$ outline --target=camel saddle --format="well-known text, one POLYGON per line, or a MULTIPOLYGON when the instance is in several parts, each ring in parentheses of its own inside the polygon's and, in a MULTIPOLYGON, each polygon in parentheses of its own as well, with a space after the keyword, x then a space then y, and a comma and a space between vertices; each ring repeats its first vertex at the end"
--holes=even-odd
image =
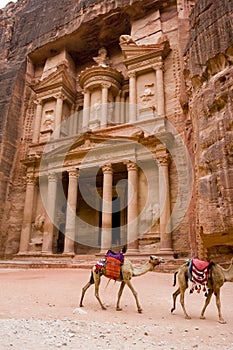
POLYGON ((211 266, 211 263, 207 261, 203 261, 198 259, 199 258, 192 258, 194 259, 190 259, 188 263, 189 279, 193 282, 199 284, 206 284, 208 280, 209 271, 211 266))
POLYGON ((124 256, 123 253, 115 253, 111 250, 108 250, 106 254, 105 255, 106 260, 105 269, 105 273, 106 277, 113 279, 118 279, 120 275, 120 269, 122 264, 124 260, 124 256))

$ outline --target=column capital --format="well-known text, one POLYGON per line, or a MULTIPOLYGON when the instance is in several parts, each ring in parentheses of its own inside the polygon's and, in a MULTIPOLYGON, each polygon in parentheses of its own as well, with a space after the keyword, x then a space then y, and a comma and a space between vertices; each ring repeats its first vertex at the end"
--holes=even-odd
POLYGON ((131 78, 136 78, 136 71, 132 71, 128 72, 128 77, 131 78))
POLYGON ((49 172, 48 175, 48 181, 51 182, 57 182, 57 174, 54 172, 49 172))
POLYGON ((159 70, 165 71, 164 70, 164 63, 162 62, 160 62, 152 66, 152 69, 156 71, 159 70))
POLYGON ((131 161, 126 161, 128 162, 125 162, 127 169, 127 171, 137 171, 138 169, 138 167, 136 163, 131 161))
POLYGON ((68 170, 67 171, 69 175, 69 178, 78 178, 79 174, 79 169, 75 168, 68 170))
POLYGON ((110 89, 109 88, 113 85, 111 83, 101 83, 101 87, 104 88, 110 89))
POLYGON ((90 94, 90 91, 88 87, 85 87, 82 92, 83 95, 88 94, 90 94))
POLYGON ((167 154, 160 155, 156 155, 156 159, 158 162, 160 166, 169 166, 171 159, 171 158, 170 154, 166 153, 167 154))
POLYGON ((111 163, 107 163, 109 164, 106 164, 102 166, 102 170, 103 174, 112 174, 113 172, 112 166, 111 163))
POLYGON ((29 185, 35 185, 36 184, 36 180, 34 176, 35 175, 29 174, 27 174, 26 179, 26 184, 29 185))
POLYGON ((35 99, 34 102, 34 104, 38 105, 42 105, 42 101, 44 100, 40 99, 35 99))
POLYGON ((61 92, 60 92, 56 94, 55 97, 57 99, 65 100, 66 98, 65 94, 64 94, 61 92))

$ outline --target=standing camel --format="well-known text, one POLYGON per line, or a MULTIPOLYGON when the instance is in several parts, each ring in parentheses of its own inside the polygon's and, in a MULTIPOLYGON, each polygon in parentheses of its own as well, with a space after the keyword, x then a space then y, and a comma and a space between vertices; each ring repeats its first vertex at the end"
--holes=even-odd
MULTIPOLYGON (((128 285, 133 294, 136 301, 137 308, 139 313, 141 313, 142 309, 140 305, 138 300, 137 293, 133 287, 131 281, 131 277, 141 276, 149 271, 153 271, 154 267, 160 264, 165 262, 164 259, 154 256, 150 256, 149 261, 144 265, 140 266, 136 266, 131 263, 128 259, 124 258, 124 261, 120 268, 120 273, 119 278, 115 280, 121 283, 120 288, 118 294, 118 298, 116 308, 117 311, 121 311, 120 304, 120 299, 125 285, 128 285)), ((102 309, 107 310, 100 299, 99 294, 99 288, 101 276, 104 275, 105 277, 105 268, 103 267, 97 270, 95 266, 91 269, 91 276, 89 282, 84 286, 82 290, 82 294, 80 302, 80 307, 83 307, 83 299, 86 292, 89 287, 93 284, 95 284, 95 295, 102 309)))
MULTIPOLYGON (((233 259, 232 257, 230 265, 228 269, 224 269, 218 264, 214 263, 210 263, 210 269, 207 284, 208 291, 205 303, 203 309, 202 309, 200 318, 205 319, 204 313, 207 307, 210 302, 212 294, 214 293, 216 297, 216 305, 218 310, 219 322, 222 323, 226 323, 223 318, 221 311, 220 292, 220 288, 223 286, 224 282, 233 282, 233 259)), ((189 271, 189 266, 188 268, 189 263, 185 263, 175 272, 174 277, 174 287, 176 283, 176 275, 177 273, 179 287, 173 294, 173 307, 171 310, 172 313, 176 307, 176 298, 180 293, 180 302, 186 319, 192 318, 187 314, 184 303, 184 297, 185 291, 188 287, 189 271)))

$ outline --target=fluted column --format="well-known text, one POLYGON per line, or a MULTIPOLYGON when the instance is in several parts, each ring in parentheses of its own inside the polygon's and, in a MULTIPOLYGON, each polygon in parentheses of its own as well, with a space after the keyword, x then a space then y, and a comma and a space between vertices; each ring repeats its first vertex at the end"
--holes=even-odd
POLYGON ((86 131, 88 129, 90 117, 90 91, 86 89, 84 91, 84 97, 83 114, 83 131, 86 131))
POLYGON ((138 169, 137 164, 132 162, 129 162, 125 165, 127 165, 128 177, 128 199, 127 222, 127 237, 128 249, 128 253, 132 252, 136 252, 138 249, 138 169))
POLYGON ((106 250, 111 248, 112 242, 112 193, 113 175, 113 171, 111 165, 112 164, 107 164, 102 167, 103 175, 103 188, 102 221, 102 225, 101 246, 101 251, 106 251, 106 250))
POLYGON ((56 203, 57 181, 57 177, 55 173, 49 173, 48 178, 47 202, 46 205, 46 216, 44 228, 44 232, 42 248, 42 253, 48 254, 52 254, 53 239, 54 227, 55 217, 56 203))
POLYGON ((136 106, 137 102, 136 93, 136 73, 134 72, 130 72, 129 75, 129 122, 135 122, 137 119, 137 110, 136 106))
POLYGON ((39 141, 40 130, 42 115, 43 105, 42 107, 42 102, 41 100, 37 100, 35 101, 36 105, 36 110, 35 121, 33 131, 32 143, 38 143, 39 141))
POLYGON ((102 84, 102 111, 101 122, 101 126, 105 126, 107 125, 108 109, 108 90, 110 86, 109 84, 102 84))
POLYGON ((163 71, 163 67, 161 63, 161 66, 155 68, 156 72, 156 79, 157 97, 157 111, 159 116, 164 117, 165 115, 165 105, 164 84, 163 71))
POLYGON ((68 170, 69 176, 68 194, 67 201, 66 223, 65 232, 65 234, 64 253, 69 254, 74 254, 74 247, 76 228, 76 213, 77 201, 78 179, 78 171, 77 169, 73 169, 69 171, 68 170))
POLYGON ((26 191, 24 207, 23 219, 23 223, 22 227, 20 240, 19 253, 24 253, 28 251, 28 248, 30 240, 31 235, 32 219, 33 205, 35 189, 35 180, 33 175, 29 174, 28 173, 27 178, 26 191))
POLYGON ((58 139, 60 136, 60 132, 62 120, 63 101, 65 98, 65 96, 63 94, 59 94, 55 97, 57 97, 56 108, 55 122, 55 126, 54 133, 53 132, 54 139, 58 139))
POLYGON ((157 157, 159 164, 159 189, 160 211, 160 251, 165 254, 173 254, 172 245, 172 236, 169 223, 170 217, 170 197, 169 174, 169 161, 170 159, 168 154, 157 157))

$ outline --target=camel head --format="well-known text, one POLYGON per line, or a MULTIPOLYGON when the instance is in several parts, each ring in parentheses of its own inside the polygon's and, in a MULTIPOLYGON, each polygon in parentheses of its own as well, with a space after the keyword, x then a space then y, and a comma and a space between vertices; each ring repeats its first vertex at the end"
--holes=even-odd
POLYGON ((165 260, 163 258, 151 255, 149 259, 149 264, 150 262, 153 266, 154 267, 162 263, 165 263, 165 260))

